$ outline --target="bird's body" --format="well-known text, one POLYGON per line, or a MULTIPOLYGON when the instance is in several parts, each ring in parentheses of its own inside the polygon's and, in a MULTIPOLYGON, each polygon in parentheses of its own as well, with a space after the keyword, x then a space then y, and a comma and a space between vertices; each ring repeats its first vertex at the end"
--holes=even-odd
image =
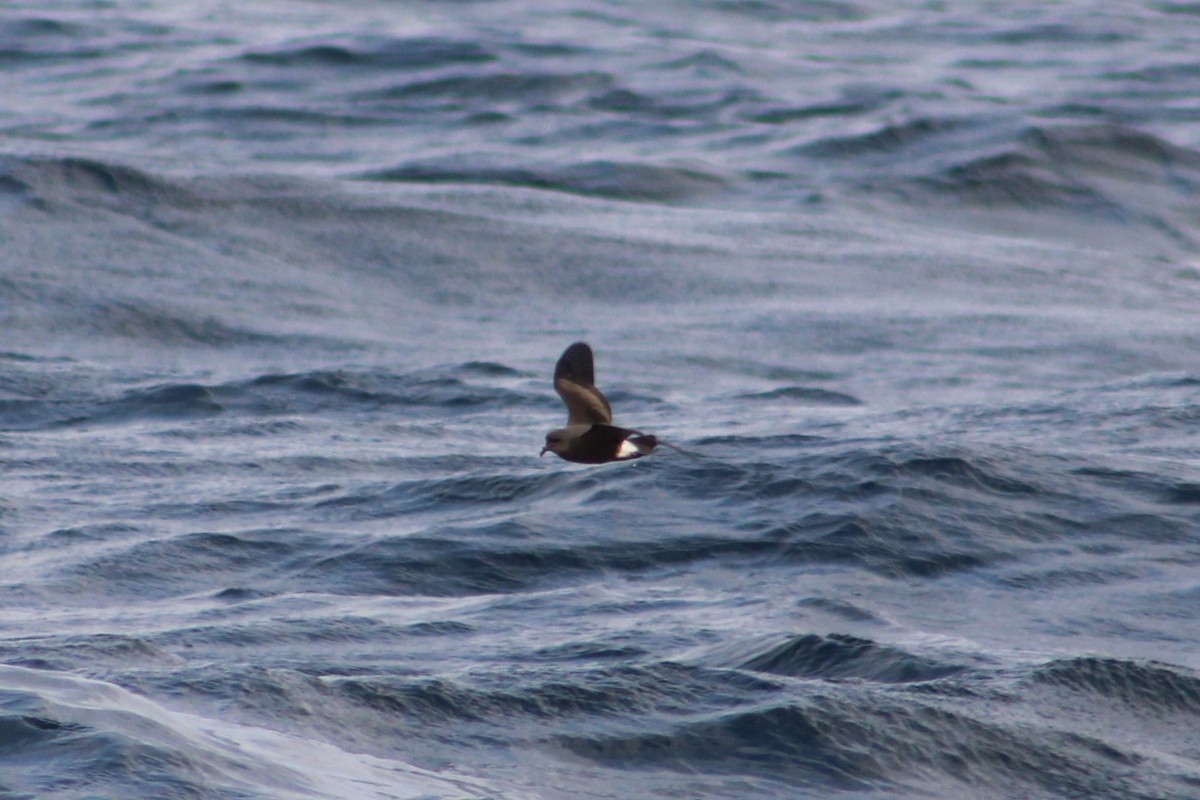
POLYGON ((658 443, 654 436, 613 425, 611 407, 606 397, 594 384, 594 366, 592 350, 586 343, 578 342, 568 346, 557 362, 554 374, 554 387, 568 408, 568 426, 549 432, 542 453, 553 452, 565 460, 579 463, 596 464, 635 459, 651 453, 658 443))

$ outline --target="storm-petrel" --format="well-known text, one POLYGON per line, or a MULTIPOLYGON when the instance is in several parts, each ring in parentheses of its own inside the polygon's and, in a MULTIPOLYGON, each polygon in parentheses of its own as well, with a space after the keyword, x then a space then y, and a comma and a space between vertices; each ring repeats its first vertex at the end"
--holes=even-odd
POLYGON ((566 404, 568 412, 567 426, 547 433, 541 455, 551 451, 565 460, 579 463, 596 464, 635 459, 650 453, 659 444, 655 436, 612 425, 612 412, 607 398, 594 384, 593 354, 589 344, 577 342, 568 347, 559 358, 554 371, 554 388, 566 404))

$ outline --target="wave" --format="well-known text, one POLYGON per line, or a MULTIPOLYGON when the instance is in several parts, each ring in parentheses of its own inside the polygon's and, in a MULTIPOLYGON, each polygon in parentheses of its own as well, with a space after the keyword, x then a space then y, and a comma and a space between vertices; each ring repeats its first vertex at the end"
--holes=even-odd
MULTIPOLYGON (((854 565, 886 577, 926 577, 993 567, 1014 559, 1014 548, 1028 548, 1020 533, 1027 511, 1007 508, 1014 497, 1035 503, 1041 493, 1004 475, 1000 469, 960 459, 886 458, 861 453, 791 462, 738 467, 715 460, 659 459, 636 470, 511 471, 506 460, 491 464, 479 459, 456 463, 452 475, 305 487, 302 493, 288 487, 155 505, 150 511, 158 518, 201 520, 213 515, 260 523, 288 509, 322 528, 362 529, 365 524, 402 524, 406 532, 355 538, 334 549, 306 542, 287 529, 144 540, 140 534, 123 535, 125 543, 73 566, 61 578, 77 584, 84 575, 110 591, 186 593, 195 589, 190 581, 159 581, 166 564, 190 564, 188 575, 229 587, 288 585, 331 595, 462 596, 535 591, 599 575, 638 575, 700 564, 735 569, 790 569, 799 564, 854 565), (605 522, 614 507, 638 506, 648 480, 681 503, 638 510, 636 529, 611 531, 605 522), (570 502, 575 527, 596 532, 583 540, 567 531, 549 535, 539 521, 543 512, 570 502), (693 532, 679 533, 679 507, 705 523, 693 532)), ((905 663, 896 653, 847 653, 845 670, 919 672, 918 659, 905 663)), ((803 641, 761 663, 799 661, 803 650, 855 649, 855 643, 803 641)), ((394 467, 420 473, 420 459, 397 458, 394 467)), ((323 465, 321 469, 358 472, 362 465, 323 465)), ((379 402, 353 392, 344 403, 379 402)), ((193 470, 217 470, 221 465, 193 464, 193 470)))
POLYGON ((23 381, 13 374, 0 383, 0 414, 0 430, 32 430, 65 426, 118 425, 150 420, 183 420, 225 414, 248 417, 268 425, 272 416, 326 413, 356 413, 364 409, 397 407, 441 409, 450 412, 479 408, 542 407, 546 398, 488 382, 521 374, 503 365, 469 362, 461 366, 401 373, 378 371, 318 370, 299 373, 267 373, 257 377, 220 384, 166 383, 128 390, 116 397, 90 395, 67 385, 49 388, 44 381, 23 381))
MULTIPOLYGON (((571 752, 602 764, 628 769, 665 768, 684 773, 752 775, 788 786, 828 791, 884 791, 955 797, 980 785, 1009 787, 1015 796, 1078 796, 1145 799, 1159 796, 1160 786, 1147 786, 1144 777, 1130 777, 1130 766, 1140 762, 1139 756, 1115 748, 1103 740, 1070 732, 990 721, 907 698, 863 698, 840 700, 820 694, 798 702, 764 704, 759 709, 722 713, 672 726, 666 730, 583 737, 562 736, 558 741, 571 752)), ((1172 779, 1154 782, 1172 785, 1172 779)))
POLYGON ((739 399, 759 401, 768 401, 783 400, 805 405, 824 406, 859 406, 863 404, 861 400, 849 394, 813 387, 791 386, 760 392, 738 394, 739 399))
POLYGON ((280 405, 262 410, 309 410, 344 403, 364 403, 376 406, 424 406, 453 409, 481 406, 500 408, 534 403, 534 397, 492 384, 474 383, 468 378, 476 376, 484 379, 514 376, 522 373, 503 365, 470 362, 456 367, 402 373, 339 371, 313 371, 289 374, 268 374, 230 385, 229 390, 245 394, 258 409, 275 397, 280 405))
POLYGON ((49 61, 87 61, 97 59, 105 55, 105 48, 94 42, 101 37, 98 29, 89 25, 46 16, 27 16, 0 21, 0 63, 5 63, 15 68, 34 66, 49 61))
POLYGON ((518 521, 503 521, 478 525, 443 525, 426 534, 384 538, 334 555, 320 555, 291 579, 323 587, 319 590, 340 594, 374 593, 391 596, 461 596, 516 593, 563 585, 583 577, 617 573, 634 574, 716 559, 751 558, 777 550, 773 542, 693 535, 648 541, 590 544, 536 540, 536 528, 518 521))
POLYGON ((492 51, 477 42, 435 37, 411 37, 357 36, 326 39, 306 39, 271 49, 253 50, 240 56, 239 60, 252 64, 296 68, 326 67, 335 69, 354 68, 369 68, 387 71, 396 70, 419 70, 464 63, 476 64, 494 61, 497 57, 492 51))
POLYGON ((839 180, 863 193, 898 195, 907 202, 952 202, 965 208, 1063 211, 1087 221, 1135 225, 1190 241, 1198 236, 1194 222, 1196 189, 1200 187, 1200 151, 1174 144, 1145 130, 1117 124, 1017 124, 977 118, 927 116, 900 122, 890 122, 864 134, 825 137, 794 149, 793 154, 823 162, 837 161, 846 165, 839 180))
MULTIPOLYGON (((74 564, 64 564, 56 577, 65 583, 75 583, 81 596, 119 598, 163 598, 184 596, 209 586, 214 579, 226 586, 251 586, 270 585, 270 581, 296 554, 313 545, 311 534, 296 530, 270 530, 237 534, 197 533, 161 538, 145 535, 123 537, 133 542, 122 545, 112 545, 100 554, 85 558, 74 564)), ((207 513, 229 513, 229 508, 210 508, 207 513)))
POLYGON ((520 101, 524 103, 570 102, 577 98, 608 90, 613 85, 613 77, 593 70, 578 73, 538 72, 450 75, 428 80, 408 83, 359 95, 355 99, 360 102, 401 102, 408 108, 415 103, 432 101, 460 106, 470 106, 473 102, 487 101, 488 107, 499 101, 520 101))
POLYGON ((99 301, 80 309, 81 324, 95 334, 134 340, 154 341, 164 344, 180 344, 219 347, 262 344, 279 342, 281 337, 243 327, 226 324, 212 317, 199 318, 185 311, 160 307, 148 302, 136 303, 128 301, 99 301))
POLYGON ((860 4, 842 0, 751 0, 706 0, 702 5, 724 13, 770 22, 792 22, 799 20, 810 22, 850 22, 867 18, 867 12, 860 4))
POLYGON ((496 797, 495 793, 445 771, 438 776, 397 761, 358 756, 314 740, 302 740, 262 729, 170 711, 114 685, 55 672, 0 666, 4 686, 0 694, 0 789, 15 796, 44 796, 96 792, 113 785, 124 798, 207 797, 219 800, 253 797, 340 798, 379 796, 413 798, 436 796, 496 797))
POLYGON ((1135 225, 1166 232, 1185 242, 1194 241, 1199 234, 1193 220, 1195 196, 1200 184, 1200 152, 1181 147, 1146 132, 1117 125, 1031 127, 1006 148, 960 162, 915 182, 923 190, 973 206, 1029 209, 1050 208, 1066 210, 1127 225, 1135 225))
POLYGON ((787 786, 842 791, 898 791, 953 798, 979 785, 1010 787, 1014 796, 1088 795, 1108 798, 1182 796, 1192 779, 1171 769, 1170 757, 1152 767, 1156 776, 1147 783, 1146 770, 1157 758, 1119 736, 1109 735, 1118 723, 1109 704, 1093 725, 1048 724, 1046 710, 1077 706, 1078 701, 1059 691, 1096 693, 1126 705, 1130 712, 1158 720, 1163 711, 1183 715, 1178 724, 1193 724, 1198 712, 1195 678, 1169 666, 1089 658, 1058 660, 1026 672, 1022 679, 1050 691, 1030 698, 1004 690, 1004 671, 965 671, 961 664, 931 660, 854 637, 804 634, 762 652, 740 665, 805 680, 792 686, 764 686, 735 708, 713 711, 698 709, 685 718, 661 717, 651 724, 556 737, 571 752, 602 764, 626 769, 665 768, 685 773, 755 775, 787 786), (865 681, 855 693, 845 691, 845 679, 865 681), (953 709, 943 701, 954 697, 953 709))
POLYGON ((744 669, 789 676, 834 680, 852 678, 885 683, 907 683, 937 680, 964 672, 965 666, 941 662, 905 652, 900 649, 851 636, 835 634, 824 636, 806 634, 792 638, 748 659, 739 666, 744 669))
POLYGON ((713 688, 714 681, 737 694, 752 695, 770 685, 721 675, 704 669, 672 664, 627 665, 581 668, 577 674, 549 676, 533 673, 508 688, 472 685, 467 681, 450 679, 389 679, 348 677, 329 682, 338 700, 369 709, 375 714, 398 715, 410 724, 417 722, 447 727, 457 722, 474 722, 495 725, 522 718, 548 722, 578 720, 593 716, 681 712, 687 709, 686 697, 701 705, 713 704, 698 697, 713 688))
POLYGON ((161 204, 196 206, 198 199, 185 189, 180 181, 172 181, 154 176, 149 172, 120 163, 83 157, 28 157, 0 156, 0 175, 8 192, 19 195, 40 210, 53 210, 61 207, 62 200, 83 194, 92 203, 99 202, 110 208, 118 200, 124 204, 131 204, 144 211, 161 204))
MULTIPOLYGON (((337 184, 252 176, 194 178, 156 174, 110 162, 70 158, 0 158, 0 201, 13 204, 14 213, 3 217, 12 252, 37 252, 55 265, 51 271, 17 271, 0 278, 0 289, 17 301, 0 308, 0 320, 13 334, 8 351, 126 354, 133 350, 187 349, 193 359, 208 351, 239 349, 256 360, 290 365, 292 352, 320 353, 321 363, 338 363, 392 341, 394 333, 451 307, 502 310, 519 304, 537 315, 595 299, 658 304, 755 291, 755 286, 730 274, 725 255, 683 240, 649 243, 623 229, 590 236, 564 230, 563 224, 535 225, 508 220, 490 205, 404 197, 363 181, 337 184), (690 260, 686 270, 667 265, 676 257, 690 260)), ((579 194, 630 198, 693 197, 721 186, 721 179, 685 167, 591 162, 557 167, 436 166, 392 174, 394 180, 489 182, 538 185, 579 194)))
POLYGON ((428 160, 364 174, 364 180, 499 185, 551 190, 592 197, 649 202, 683 202, 713 195, 726 189, 725 178, 693 166, 668 166, 642 163, 601 160, 570 164, 514 166, 495 164, 490 157, 475 157, 459 155, 451 159, 428 160))
POLYGON ((1038 668, 1029 679, 1034 684, 1077 692, 1096 698, 1107 706, 1117 703, 1137 714, 1179 714, 1193 718, 1200 718, 1200 677, 1179 666, 1092 656, 1054 660, 1038 668))
MULTIPOLYGON (((1185 796, 1190 777, 1148 738, 1132 743, 1120 734, 1122 713, 1158 720, 1165 711, 1176 725, 1193 725, 1198 711, 1192 677, 1176 667, 1101 659, 1060 659, 1034 668, 1001 668, 990 662, 972 670, 944 657, 913 655, 898 648, 848 636, 803 634, 757 653, 732 669, 656 660, 640 662, 626 650, 614 657, 612 642, 580 641, 565 661, 536 659, 518 670, 483 665, 431 675, 366 671, 324 673, 326 659, 313 655, 305 671, 227 665, 201 672, 174 671, 171 691, 225 700, 225 685, 235 684, 243 691, 240 711, 321 732, 331 740, 369 752, 381 749, 374 738, 407 733, 416 760, 438 762, 438 748, 492 747, 498 736, 522 749, 549 747, 609 768, 610 789, 630 781, 676 780, 669 773, 755 780, 739 796, 778 796, 780 790, 886 792, 957 798, 979 786, 1009 787, 1012 796, 1137 798, 1185 796), (1075 692, 1093 693, 1099 688, 1128 711, 1108 705, 1088 713, 1086 724, 1071 723, 1069 710, 1080 708, 1075 692), (1154 701, 1128 688, 1139 685, 1154 701)), ((266 641, 327 648, 335 632, 360 646, 377 638, 399 648, 412 633, 347 622, 343 630, 272 618, 243 631, 236 626, 173 634, 196 644, 266 641)), ((438 634, 456 638, 465 632, 455 627, 438 634)))
POLYGON ((847 158, 888 154, 903 150, 911 158, 914 149, 930 146, 931 141, 944 141, 947 134, 957 132, 964 125, 962 121, 950 118, 925 117, 898 123, 889 123, 869 132, 850 136, 835 136, 823 138, 800 147, 797 152, 804 155, 823 158, 847 158))

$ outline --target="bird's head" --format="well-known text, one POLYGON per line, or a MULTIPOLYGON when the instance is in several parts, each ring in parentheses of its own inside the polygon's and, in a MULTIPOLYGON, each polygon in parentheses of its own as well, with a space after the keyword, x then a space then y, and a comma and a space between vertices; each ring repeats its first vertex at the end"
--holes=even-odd
POLYGON ((547 452, 552 452, 561 456, 568 448, 568 438, 566 430, 560 429, 546 434, 545 441, 545 445, 540 452, 539 456, 543 455, 547 452))

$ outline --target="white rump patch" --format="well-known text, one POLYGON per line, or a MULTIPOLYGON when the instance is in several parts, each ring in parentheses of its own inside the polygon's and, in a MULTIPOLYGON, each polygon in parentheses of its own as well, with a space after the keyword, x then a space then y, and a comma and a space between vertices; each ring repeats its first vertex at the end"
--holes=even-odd
POLYGON ((625 459, 644 454, 643 450, 628 439, 622 441, 615 455, 616 460, 625 459))

